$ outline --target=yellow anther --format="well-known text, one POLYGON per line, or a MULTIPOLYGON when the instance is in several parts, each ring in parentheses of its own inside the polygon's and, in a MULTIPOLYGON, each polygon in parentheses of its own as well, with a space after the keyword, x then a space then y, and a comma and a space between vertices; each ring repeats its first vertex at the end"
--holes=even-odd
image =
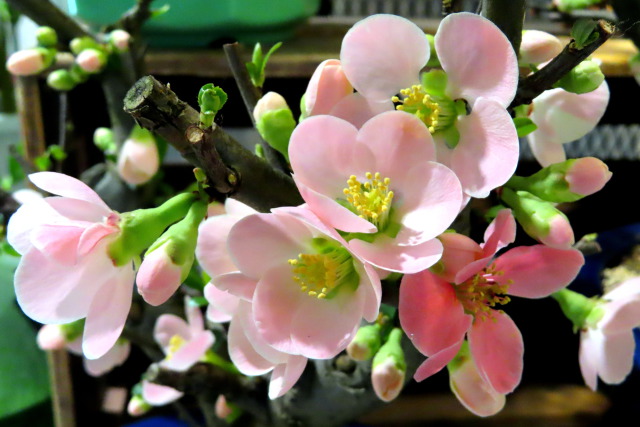
POLYGON ((366 181, 362 183, 352 174, 347 181, 348 188, 343 189, 343 193, 347 196, 346 201, 353 207, 353 211, 357 213, 360 217, 371 222, 380 229, 384 229, 388 222, 388 217, 392 200, 394 196, 393 191, 388 190, 391 182, 390 178, 382 176, 380 172, 367 172, 364 174, 366 181))
POLYGON ((495 277, 505 274, 501 271, 495 271, 495 265, 491 265, 463 283, 455 286, 456 294, 458 298, 461 302, 466 312, 473 315, 475 319, 483 320, 489 318, 493 318, 494 307, 498 305, 503 305, 508 303, 510 299, 506 294, 512 281, 502 284, 495 282, 495 277))
POLYGON ((292 266, 293 280, 300 286, 300 290, 312 297, 316 297, 322 299, 326 298, 329 293, 340 284, 342 280, 353 268, 350 253, 343 249, 320 254, 299 254, 298 259, 289 260, 289 264, 292 266))

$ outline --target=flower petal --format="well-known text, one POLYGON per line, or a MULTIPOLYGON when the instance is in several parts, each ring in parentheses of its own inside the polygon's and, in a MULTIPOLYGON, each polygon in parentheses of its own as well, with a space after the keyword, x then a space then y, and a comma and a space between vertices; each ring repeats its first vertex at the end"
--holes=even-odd
POLYGON ((622 333, 631 330, 636 327, 640 327, 640 297, 635 297, 634 299, 626 300, 616 300, 611 302, 606 305, 606 311, 604 316, 598 324, 606 334, 617 333, 622 333))
POLYGON ((483 256, 492 256, 502 249, 515 241, 516 229, 516 224, 515 219, 510 209, 501 209, 498 213, 495 219, 490 223, 485 232, 484 237, 485 243, 480 246, 483 248, 483 256))
POLYGON ((74 199, 77 199, 89 202, 103 209, 104 215, 108 215, 111 211, 94 190, 79 180, 64 174, 52 172, 39 172, 28 175, 33 184, 43 190, 53 194, 74 199))
POLYGON ((463 406, 476 415, 483 417, 491 416, 501 411, 506 402, 505 395, 497 392, 486 382, 482 379, 472 358, 468 358, 455 370, 450 369, 450 388, 463 406))
POLYGON ((294 386, 304 371, 307 364, 307 358, 302 356, 290 356, 287 363, 280 364, 275 367, 271 375, 268 394, 270 399, 275 399, 282 396, 294 386))
POLYGON ((192 337, 192 339, 183 345, 174 353, 169 357, 160 362, 160 365, 168 369, 175 371, 183 372, 187 370, 196 363, 204 356, 206 352, 213 344, 215 340, 213 333, 209 330, 205 330, 192 337))
POLYGON ((54 218, 60 216, 42 199, 21 205, 16 212, 10 216, 7 228, 7 241, 16 251, 22 255, 26 254, 32 246, 30 238, 31 232, 37 227, 44 224, 50 224, 58 222, 54 218))
POLYGON ((219 290, 224 291, 235 297, 248 301, 252 301, 257 281, 246 276, 241 273, 235 272, 237 273, 231 273, 218 276, 213 279, 211 283, 219 289, 219 290))
POLYGON ((233 319, 230 324, 228 335, 228 346, 230 358, 239 371, 246 375, 253 376, 261 375, 270 371, 274 368, 275 364, 258 353, 249 340, 240 321, 233 319))
MULTIPOLYGON (((436 274, 448 282, 453 283, 461 283, 456 280, 456 275, 467 266, 475 261, 478 257, 482 255, 482 249, 474 240, 464 235, 456 233, 444 233, 437 237, 443 245, 443 253, 438 265, 436 274)), ((475 274, 475 270, 474 272, 470 274, 475 274)))
POLYGON ((30 237, 31 242, 35 248, 56 262, 68 266, 74 265, 77 260, 78 245, 81 236, 85 230, 84 228, 73 226, 50 225, 44 224, 32 230, 30 237))
POLYGON ((635 299, 634 298, 640 297, 640 277, 638 277, 627 280, 605 294, 603 298, 610 301, 635 299))
POLYGON ((242 217, 231 215, 222 215, 209 218, 200 224, 198 231, 198 237, 196 249, 196 256, 200 265, 212 278, 222 274, 230 273, 238 269, 231 258, 227 246, 227 241, 230 230, 242 217))
MULTIPOLYGON (((399 304, 399 316, 402 327, 417 349, 426 356, 432 356, 456 344, 460 344, 471 325, 472 316, 465 314, 464 310, 455 293, 454 287, 429 271, 425 270, 419 273, 404 276, 400 285, 399 304)), ((456 350, 451 357, 457 354, 456 350)))
POLYGON ((86 372, 90 375, 95 377, 100 376, 108 372, 114 368, 123 364, 129 356, 131 347, 130 343, 127 341, 122 344, 118 343, 111 348, 106 354, 99 358, 93 360, 84 358, 83 363, 86 372))
POLYGON ((457 13, 449 15, 442 20, 435 36, 435 45, 442 68, 446 71, 448 79, 447 91, 452 98, 465 98, 472 106, 477 98, 486 97, 494 99, 503 107, 507 107, 515 96, 519 71, 516 55, 510 42, 501 30, 489 20, 478 15, 470 13, 457 13))
POLYGON ((394 110, 394 105, 390 97, 387 101, 379 102, 375 102, 367 99, 360 93, 352 93, 339 101, 331 110, 329 114, 347 121, 359 129, 369 120, 375 116, 384 112, 394 110))
POLYGON ((162 314, 157 319, 154 328, 153 335, 155 340, 162 348, 166 354, 170 343, 171 338, 176 335, 183 338, 185 340, 190 340, 192 335, 189 325, 184 319, 172 314, 162 314))
POLYGON ((429 44, 423 31, 409 20, 393 15, 373 15, 358 22, 348 31, 343 40, 341 50, 340 57, 345 74, 356 89, 366 97, 375 101, 383 101, 398 93, 400 89, 406 88, 418 83, 418 75, 420 71, 428 61, 430 52, 429 44))
POLYGON ((470 349, 481 377, 491 385, 496 392, 503 394, 512 392, 520 382, 522 374, 524 346, 521 334, 514 322, 507 314, 494 310, 491 318, 475 320, 468 334, 470 349))
POLYGON ((633 363, 635 344, 634 336, 632 330, 628 330, 624 332, 613 334, 605 334, 602 344, 602 354, 598 368, 598 372, 601 379, 608 384, 618 384, 624 381, 631 371, 633 367, 633 363))
POLYGON ((579 363, 581 372, 586 385, 594 391, 597 389, 598 377, 598 368, 601 363, 601 349, 603 344, 604 336, 599 330, 588 329, 580 333, 579 363))
POLYGON ((463 341, 461 340, 455 343, 450 347, 446 348, 431 356, 419 366, 414 375, 414 379, 419 382, 433 375, 441 370, 453 359, 460 349, 463 341))
POLYGON ((204 295, 209 303, 206 314, 208 320, 218 323, 222 323, 230 321, 238 306, 239 298, 225 291, 223 291, 214 286, 212 282, 209 282, 204 289, 204 295))
POLYGON ((162 406, 177 400, 181 398, 184 394, 181 392, 170 387, 155 384, 145 380, 142 380, 142 396, 145 401, 151 405, 156 406, 162 406))
POLYGON ((552 164, 562 162, 567 159, 564 147, 562 144, 555 141, 541 130, 537 130, 527 136, 527 138, 530 148, 534 157, 542 167, 546 167, 552 164))
POLYGON ((566 250, 553 248, 543 245, 526 246, 513 248, 501 255, 495 262, 496 270, 504 273, 496 278, 500 283, 509 284, 508 294, 528 298, 540 298, 548 296, 552 293, 566 286, 574 280, 584 263, 584 257, 578 250, 572 249, 566 250))
POLYGON ((310 80, 304 97, 305 109, 307 117, 324 114, 328 114, 331 110, 339 101, 348 96, 353 92, 353 88, 345 75, 339 60, 335 59, 329 59, 320 63, 314 72, 310 80))
POLYGON ((519 142, 516 129, 508 112, 497 102, 493 99, 485 98, 478 98, 472 108, 470 115, 462 117, 458 120, 457 126, 461 139, 451 155, 451 167, 460 180, 463 190, 473 197, 483 198, 487 196, 491 190, 505 183, 514 174, 519 158, 519 142))
POLYGON ((411 246, 399 246, 395 240, 385 235, 377 237, 374 243, 366 242, 358 239, 354 239, 349 242, 349 248, 357 255, 376 267, 391 271, 409 274, 416 273, 432 266, 440 259, 442 252, 442 245, 438 239, 434 239, 411 246))

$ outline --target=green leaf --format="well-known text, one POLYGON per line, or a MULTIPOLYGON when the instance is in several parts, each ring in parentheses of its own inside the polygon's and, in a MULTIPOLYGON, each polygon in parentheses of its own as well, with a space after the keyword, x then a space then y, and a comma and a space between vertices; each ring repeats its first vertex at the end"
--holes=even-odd
POLYGON ((518 137, 521 138, 533 132, 537 129, 537 125, 528 117, 517 117, 513 119, 513 121, 515 126, 517 130, 518 137))
POLYGON ((154 19, 159 17, 165 14, 170 10, 170 4, 166 4, 161 7, 153 10, 151 12, 150 19, 154 19))
POLYGON ((39 171, 46 171, 50 169, 51 167, 51 161, 49 155, 46 153, 34 159, 34 164, 39 171))
POLYGON ((66 159, 67 155, 66 153, 60 146, 56 145, 52 145, 48 147, 47 151, 55 160, 60 161, 66 159))
POLYGON ((265 79, 265 69, 270 56, 282 45, 282 41, 273 45, 266 55, 263 55, 260 43, 256 43, 253 53, 251 62, 246 63, 247 70, 254 86, 260 88, 263 86, 265 79))
POLYGON ((580 19, 575 22, 572 28, 571 32, 571 36, 574 40, 573 44, 576 49, 581 50, 586 46, 590 44, 599 38, 599 34, 596 30, 597 26, 597 22, 593 20, 589 19, 580 19))
POLYGON ((26 174, 25 174, 21 164, 17 160, 15 157, 11 156, 8 159, 8 167, 10 176, 12 181, 12 185, 13 185, 26 179, 26 174))
POLYGON ((18 262, 17 258, 2 254, 0 258, 0 323, 3 327, 3 332, 0 336, 0 393, 0 424, 4 425, 2 418, 25 410, 49 398, 49 386, 45 356, 43 352, 39 350, 36 344, 36 333, 33 324, 25 317, 16 304, 13 283, 13 274, 18 262))

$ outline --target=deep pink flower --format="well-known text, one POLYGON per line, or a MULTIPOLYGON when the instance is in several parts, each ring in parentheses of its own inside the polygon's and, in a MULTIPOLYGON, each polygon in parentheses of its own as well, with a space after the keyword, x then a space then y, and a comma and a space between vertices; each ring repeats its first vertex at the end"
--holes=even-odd
POLYGON ((133 263, 116 268, 106 249, 119 232, 119 215, 108 207, 93 190, 83 183, 66 175, 50 172, 38 172, 28 177, 40 189, 59 196, 30 201, 24 205, 11 217, 8 228, 8 242, 23 256, 15 275, 15 285, 17 300, 25 314, 38 322, 47 324, 68 323, 86 317, 83 341, 83 352, 88 359, 96 359, 104 355, 115 343, 123 329, 130 306, 135 273, 133 263))
POLYGON ((418 350, 429 358, 418 368, 414 378, 420 381, 440 370, 458 353, 465 337, 468 337, 471 354, 483 379, 498 393, 509 393, 518 385, 522 371, 523 342, 519 330, 508 315, 492 307, 508 303, 510 295, 531 298, 543 298, 565 286, 573 280, 584 262, 582 254, 576 250, 560 250, 541 245, 514 248, 493 260, 494 254, 515 239, 515 222, 510 210, 503 210, 486 230, 484 245, 479 245, 464 236, 444 234, 442 238, 445 247, 442 264, 433 268, 442 275, 426 270, 417 274, 404 276, 400 290, 399 316, 402 326, 418 350))
POLYGON ((325 223, 344 232, 369 233, 349 236, 349 248, 356 254, 375 266, 383 269, 407 273, 417 272, 434 264, 441 256, 441 244, 435 237, 446 229, 454 220, 462 204, 462 194, 459 181, 450 169, 435 162, 435 151, 429 132, 424 124, 414 116, 391 110, 376 116, 370 120, 359 130, 346 121, 330 116, 317 116, 306 119, 293 132, 289 148, 289 153, 295 181, 309 208, 325 223))
POLYGON ((592 390, 596 390, 598 376, 607 384, 620 384, 632 370, 635 345, 633 328, 640 326, 640 278, 634 278, 624 282, 603 296, 601 305, 596 306, 598 320, 589 325, 589 318, 581 333, 579 357, 580 367, 585 382, 592 390))
POLYGON ((337 232, 327 227, 306 208, 288 208, 273 214, 255 214, 242 219, 230 230, 228 243, 229 251, 239 272, 219 276, 212 281, 217 287, 252 302, 253 314, 259 334, 268 344, 283 353, 321 359, 331 358, 344 349, 352 339, 363 316, 370 322, 377 318, 381 294, 380 283, 373 269, 344 247, 346 243, 337 232))
MULTIPOLYGON (((351 83, 368 104, 377 104, 379 109, 391 108, 391 100, 402 103, 398 108, 418 116, 428 127, 436 142, 438 161, 450 167, 458 175, 465 193, 473 197, 486 197, 490 190, 505 183, 515 171, 519 153, 517 132, 506 108, 515 95, 518 79, 517 59, 511 45, 500 29, 483 17, 468 13, 456 13, 443 18, 435 38, 435 45, 441 65, 446 75, 439 74, 438 83, 426 87, 420 82, 419 73, 428 61, 430 54, 429 44, 421 29, 406 19, 390 15, 374 15, 359 22, 350 29, 343 40, 340 58, 345 73, 351 83)), ((357 125, 363 122, 361 116, 354 119, 343 113, 338 115, 357 125)), ((363 112, 352 107, 353 112, 357 117, 363 112)))

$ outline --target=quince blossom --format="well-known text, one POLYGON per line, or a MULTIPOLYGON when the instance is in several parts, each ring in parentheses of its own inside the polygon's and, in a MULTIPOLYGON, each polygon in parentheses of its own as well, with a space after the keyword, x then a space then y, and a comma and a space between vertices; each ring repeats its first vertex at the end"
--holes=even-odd
POLYGON ((351 251, 373 265, 386 270, 408 273, 420 271, 434 264, 442 254, 442 246, 435 237, 446 229, 454 220, 462 203, 462 193, 459 181, 451 170, 435 161, 435 151, 429 131, 417 117, 396 111, 389 111, 373 117, 359 130, 350 123, 333 116, 316 116, 303 120, 291 136, 289 153, 295 181, 310 210, 327 224, 341 231, 361 234, 348 236, 348 246, 351 251))
POLYGON ((9 221, 7 238, 9 242, 22 257, 15 274, 15 288, 18 303, 26 315, 39 322, 46 324, 67 323, 86 318, 83 340, 83 354, 90 359, 96 359, 104 355, 116 342, 124 326, 131 303, 135 272, 132 262, 117 268, 108 253, 108 246, 119 233, 119 214, 111 210, 92 189, 77 179, 62 174, 50 172, 39 172, 28 176, 31 182, 44 191, 60 196, 33 200, 22 205, 9 221))
POLYGON ((635 345, 633 329, 640 326, 640 278, 634 278, 624 282, 605 294, 602 298, 603 303, 596 306, 598 321, 590 322, 588 317, 586 324, 581 333, 579 357, 580 367, 585 382, 592 390, 596 390, 598 376, 607 384, 620 384, 632 370, 635 345))
MULTIPOLYGON (((435 47, 444 72, 432 70, 429 81, 420 82, 419 73, 429 59, 430 49, 428 41, 421 29, 406 19, 390 15, 375 15, 358 22, 344 37, 340 56, 343 69, 350 82, 369 105, 378 105, 377 109, 392 108, 391 100, 402 104, 396 108, 416 115, 428 126, 436 141, 438 161, 448 166, 458 175, 465 193, 473 197, 486 197, 490 190, 505 183, 514 172, 518 161, 519 149, 517 133, 510 116, 506 109, 515 95, 518 79, 517 58, 507 38, 492 22, 478 15, 467 13, 455 13, 443 19, 435 36, 435 47)), ((353 119, 347 114, 335 114, 360 125, 362 118, 353 119)), ((355 108, 351 108, 357 118, 361 113, 355 108)))
POLYGON ((543 298, 565 286, 574 279, 584 262, 582 254, 575 249, 561 250, 540 245, 513 248, 492 261, 494 254, 515 240, 515 221, 510 210, 502 210, 485 232, 485 242, 482 246, 465 236, 454 233, 446 233, 441 236, 445 249, 441 265, 434 267, 437 273, 426 270, 417 274, 404 276, 400 289, 399 315, 402 326, 418 350, 429 358, 417 369, 414 379, 420 381, 440 370, 458 353, 466 335, 469 341, 470 351, 481 377, 498 393, 505 394, 514 390, 521 378, 524 348, 521 334, 509 316, 500 310, 492 309, 497 305, 505 304, 510 300, 506 294, 529 298, 543 298))

